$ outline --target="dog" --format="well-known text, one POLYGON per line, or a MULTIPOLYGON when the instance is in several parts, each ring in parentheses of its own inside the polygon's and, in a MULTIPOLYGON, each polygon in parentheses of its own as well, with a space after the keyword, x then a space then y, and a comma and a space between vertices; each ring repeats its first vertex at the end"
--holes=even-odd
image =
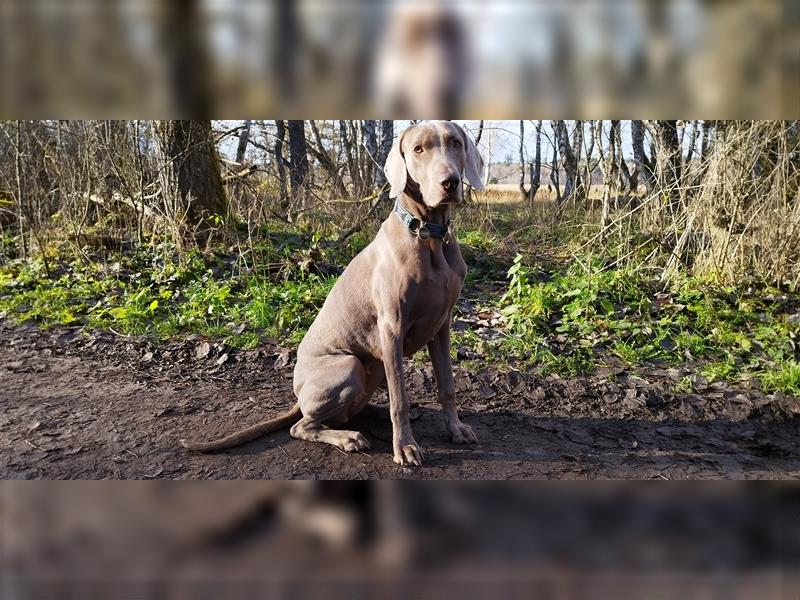
POLYGON ((369 449, 369 443, 360 432, 341 429, 351 418, 368 407, 371 394, 385 380, 389 394, 389 414, 393 430, 393 462, 403 466, 422 466, 423 452, 412 433, 409 414, 409 400, 403 377, 403 360, 427 345, 433 365, 446 432, 454 443, 477 443, 477 438, 471 427, 458 418, 450 353, 450 329, 452 310, 460 294, 467 269, 451 226, 451 210, 463 200, 464 177, 474 189, 484 189, 481 176, 485 164, 469 134, 458 125, 447 120, 413 125, 401 132, 390 151, 384 169, 396 205, 372 242, 352 260, 332 289, 298 349, 293 384, 298 403, 286 413, 213 442, 182 442, 185 448, 205 452, 229 448, 286 427, 294 438, 331 444, 347 452, 369 449))

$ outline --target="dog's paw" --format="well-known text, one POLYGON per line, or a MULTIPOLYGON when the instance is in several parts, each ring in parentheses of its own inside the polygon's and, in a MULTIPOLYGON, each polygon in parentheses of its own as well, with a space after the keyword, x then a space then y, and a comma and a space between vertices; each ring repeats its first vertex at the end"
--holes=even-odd
POLYGON ((459 421, 457 421, 448 425, 448 431, 450 439, 453 443, 466 444, 479 443, 476 435, 471 427, 459 421))
POLYGON ((368 441, 360 432, 350 431, 343 431, 341 438, 336 445, 342 450, 346 452, 354 452, 369 449, 370 445, 368 441))
POLYGON ((394 451, 394 457, 393 459, 396 464, 403 466, 413 466, 422 467, 424 456, 422 449, 413 440, 409 443, 401 444, 394 451))

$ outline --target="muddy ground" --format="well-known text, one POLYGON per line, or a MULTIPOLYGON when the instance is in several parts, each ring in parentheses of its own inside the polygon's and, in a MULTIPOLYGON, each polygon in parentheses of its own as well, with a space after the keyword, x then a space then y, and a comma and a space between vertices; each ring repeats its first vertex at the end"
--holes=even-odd
MULTIPOLYGON (((217 436, 281 412, 292 404, 291 379, 293 360, 291 352, 269 343, 250 351, 235 350, 195 337, 166 344, 104 332, 86 333, 76 328, 41 331, 32 325, 14 326, 0 320, 0 478, 242 479, 269 478, 577 479, 596 478, 662 479, 732 478, 792 478, 800 476, 800 400, 777 393, 766 395, 756 388, 698 382, 693 394, 673 393, 675 383, 691 372, 691 367, 634 369, 619 366, 604 368, 587 377, 563 379, 487 367, 476 372, 454 365, 462 419, 474 427, 481 444, 466 448, 448 443, 442 426, 430 366, 407 363, 406 379, 419 419, 413 423, 414 434, 427 453, 424 468, 402 469, 391 461, 390 423, 363 416, 352 424, 373 443, 370 452, 348 455, 330 446, 297 441, 284 431, 234 450, 209 455, 191 454, 177 445, 180 438, 217 436)), ((386 390, 380 390, 374 401, 386 404, 386 390)))

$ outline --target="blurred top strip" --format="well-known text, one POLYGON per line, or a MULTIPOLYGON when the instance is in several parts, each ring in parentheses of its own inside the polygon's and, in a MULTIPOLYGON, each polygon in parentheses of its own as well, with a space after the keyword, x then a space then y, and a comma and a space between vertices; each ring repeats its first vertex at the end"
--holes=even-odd
POLYGON ((788 118, 800 115, 800 10, 797 2, 776 0, 608 0, 540 1, 356 0, 275 0, 269 3, 255 0, 75 0, 1 0, 0 5, 0 117, 5 118, 227 118, 491 118, 788 118))

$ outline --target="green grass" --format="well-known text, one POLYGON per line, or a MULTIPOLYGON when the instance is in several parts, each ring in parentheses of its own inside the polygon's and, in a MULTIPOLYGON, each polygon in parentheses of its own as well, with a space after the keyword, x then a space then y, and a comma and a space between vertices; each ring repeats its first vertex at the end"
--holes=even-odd
POLYGON ((293 279, 275 279, 251 275, 235 275, 229 270, 221 270, 217 261, 195 255, 186 264, 164 263, 153 269, 152 263, 144 264, 144 257, 115 257, 121 260, 102 264, 76 261, 63 265, 59 276, 47 277, 38 261, 16 262, 0 267, 0 310, 17 323, 31 320, 46 328, 58 325, 82 325, 96 329, 112 329, 120 333, 145 334, 166 338, 194 333, 215 337, 225 337, 232 347, 251 348, 258 344, 261 336, 292 344, 299 342, 321 306, 336 279, 297 270, 293 279))
POLYGON ((774 370, 768 370, 762 373, 760 378, 764 391, 780 391, 788 394, 800 396, 800 362, 795 360, 788 360, 774 370))

